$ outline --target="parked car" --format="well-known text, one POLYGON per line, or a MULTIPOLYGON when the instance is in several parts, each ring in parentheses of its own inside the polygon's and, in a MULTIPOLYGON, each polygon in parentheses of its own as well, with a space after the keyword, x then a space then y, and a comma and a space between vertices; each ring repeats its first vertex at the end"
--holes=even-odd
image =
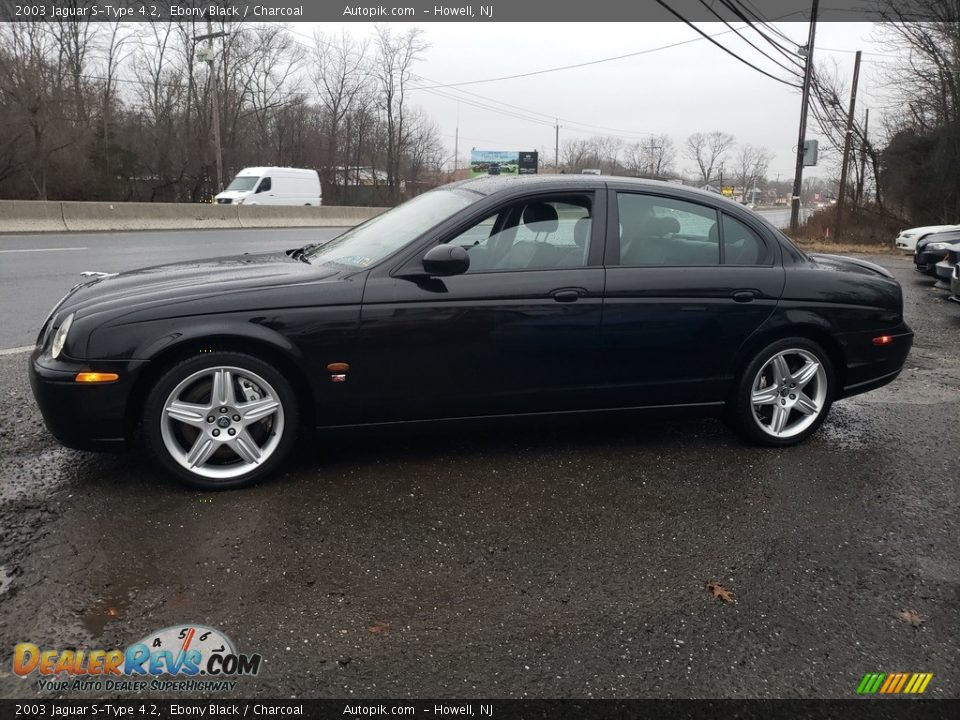
POLYGON ((950 285, 960 254, 960 241, 947 247, 942 259, 935 266, 935 274, 938 281, 936 286, 946 289, 950 289, 950 285))
POLYGON ((252 167, 241 170, 227 188, 222 192, 215 196, 215 203, 222 204, 270 205, 320 206, 322 202, 322 192, 318 173, 314 170, 278 167, 252 167))
POLYGON ((930 234, 918 242, 914 258, 916 270, 928 275, 935 276, 935 266, 944 256, 947 250, 951 245, 960 241, 960 230, 953 230, 930 234))
POLYGON ((895 247, 900 250, 906 253, 914 253, 917 247, 918 242, 931 234, 951 230, 960 230, 960 225, 936 225, 913 228, 901 231, 895 240, 895 247))
POLYGON ((273 472, 289 452, 301 427, 318 428, 500 416, 679 407, 728 413, 747 440, 782 447, 803 441, 821 425, 835 400, 884 386, 900 374, 914 335, 903 319, 901 287, 886 269, 864 260, 804 253, 764 218, 721 196, 670 183, 581 175, 484 177, 435 188, 321 245, 166 265, 88 279, 73 289, 44 322, 29 364, 32 388, 49 429, 66 446, 91 450, 121 450, 139 435, 163 467, 192 487, 223 488, 247 485, 273 472))

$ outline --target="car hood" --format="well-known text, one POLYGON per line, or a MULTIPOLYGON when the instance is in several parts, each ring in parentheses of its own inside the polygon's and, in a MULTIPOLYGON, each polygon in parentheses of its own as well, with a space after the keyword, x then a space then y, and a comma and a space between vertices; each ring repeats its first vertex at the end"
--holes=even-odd
POLYGON ((807 255, 815 264, 823 269, 874 276, 878 275, 892 279, 893 275, 887 270, 881 266, 871 262, 857 258, 828 254, 815 253, 807 255))
POLYGON ((286 286, 334 279, 342 273, 332 266, 314 266, 293 258, 286 252, 271 252, 222 257, 154 266, 93 279, 77 285, 60 305, 59 312, 74 312, 81 316, 117 307, 129 307, 134 304, 144 304, 180 302, 229 293, 239 293, 269 287, 286 286))
POLYGON ((918 251, 921 250, 931 244, 939 242, 952 243, 960 241, 960 231, 952 230, 943 232, 930 234, 922 238, 917 244, 918 251))
POLYGON ((252 193, 249 191, 231 191, 227 190, 229 191, 224 191, 216 195, 214 199, 233 199, 244 198, 250 195, 252 193))

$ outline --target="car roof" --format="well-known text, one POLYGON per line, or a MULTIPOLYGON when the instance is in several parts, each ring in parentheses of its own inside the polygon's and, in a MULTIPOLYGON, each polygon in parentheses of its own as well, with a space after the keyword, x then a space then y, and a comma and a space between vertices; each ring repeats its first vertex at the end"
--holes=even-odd
POLYGON ((711 204, 722 205, 743 209, 740 204, 720 194, 673 182, 630 177, 584 174, 546 174, 542 175, 485 175, 452 183, 441 187, 449 188, 454 187, 472 191, 487 196, 509 191, 529 191, 562 189, 566 186, 575 186, 579 189, 599 189, 610 185, 618 187, 629 187, 656 194, 663 194, 694 200, 700 198, 711 204))
POLYGON ((281 174, 290 173, 288 174, 313 175, 317 175, 316 171, 311 169, 276 166, 257 166, 244 168, 237 173, 237 177, 244 176, 249 176, 253 175, 260 176, 268 172, 276 174, 279 170, 281 174))

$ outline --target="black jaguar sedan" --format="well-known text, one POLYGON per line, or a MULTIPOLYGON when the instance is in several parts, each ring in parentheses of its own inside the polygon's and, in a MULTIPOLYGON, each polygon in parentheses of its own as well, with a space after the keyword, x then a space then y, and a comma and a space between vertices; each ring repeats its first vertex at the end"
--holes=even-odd
POLYGON ((123 449, 140 438, 163 466, 189 485, 211 489, 244 486, 273 472, 288 454, 302 429, 487 417, 677 407, 724 410, 748 441, 779 447, 801 442, 822 424, 833 401, 882 386, 899 375, 914 335, 904 321, 901 287, 885 269, 862 260, 804 253, 757 214, 719 196, 672 184, 594 176, 486 177, 434 189, 327 242, 278 253, 261 253, 161 266, 86 279, 57 304, 41 329, 30 365, 33 390, 51 432, 66 446, 90 450, 123 449))

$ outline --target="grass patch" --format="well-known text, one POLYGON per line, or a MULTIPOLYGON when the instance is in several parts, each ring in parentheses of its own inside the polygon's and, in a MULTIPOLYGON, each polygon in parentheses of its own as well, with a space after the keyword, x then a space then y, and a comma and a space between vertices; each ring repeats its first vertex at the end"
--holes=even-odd
POLYGON ((894 246, 894 240, 903 225, 902 221, 880 212, 878 208, 872 205, 862 207, 848 206, 845 211, 842 237, 836 237, 836 206, 831 206, 817 211, 811 215, 792 238, 795 243, 806 251, 813 252, 839 254, 871 254, 902 255, 894 246))
POLYGON ((873 255, 880 254, 898 256, 903 255, 891 243, 875 244, 840 242, 836 242, 828 240, 803 238, 793 238, 795 244, 806 252, 834 254, 868 254, 873 255))

